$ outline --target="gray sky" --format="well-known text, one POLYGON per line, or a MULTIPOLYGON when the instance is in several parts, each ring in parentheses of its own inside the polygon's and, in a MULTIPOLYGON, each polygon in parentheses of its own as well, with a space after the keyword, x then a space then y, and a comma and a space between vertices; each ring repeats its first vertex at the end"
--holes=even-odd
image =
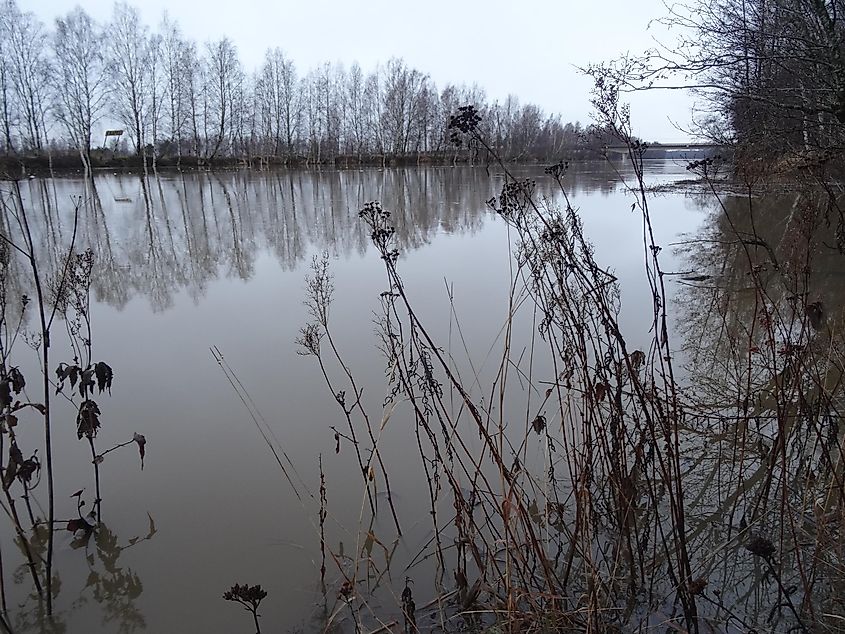
MULTIPOLYGON (((667 42, 669 36, 649 21, 666 14, 661 0, 488 0, 484 1, 430 0, 408 3, 397 0, 240 0, 236 1, 180 0, 141 0, 134 3, 149 26, 157 26, 165 10, 179 22, 185 35, 200 43, 227 35, 235 42, 247 71, 257 69, 268 47, 280 46, 296 63, 300 74, 324 61, 341 62, 347 66, 356 60, 366 72, 395 54, 428 75, 441 87, 447 82, 479 84, 492 100, 513 93, 523 102, 534 102, 548 112, 560 112, 565 121, 591 122, 589 99, 590 81, 574 67, 612 58, 626 52, 637 53, 653 44, 653 36, 667 42)), ((680 91, 662 91, 630 97, 635 134, 650 140, 671 141, 685 140, 688 136, 674 127, 687 128, 694 99, 680 91)), ((19 0, 22 9, 34 11, 47 24, 79 4, 100 22, 111 18, 112 0, 19 0)))

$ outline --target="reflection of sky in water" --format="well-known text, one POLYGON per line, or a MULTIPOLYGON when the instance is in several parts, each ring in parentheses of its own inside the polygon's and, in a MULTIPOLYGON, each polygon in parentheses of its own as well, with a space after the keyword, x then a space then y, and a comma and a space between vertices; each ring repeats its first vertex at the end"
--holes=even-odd
MULTIPOLYGON (((308 316, 302 304, 305 273, 312 254, 329 251, 336 288, 332 317, 335 337, 358 374, 371 406, 382 402, 384 362, 375 347, 372 318, 385 285, 382 264, 373 254, 357 211, 367 200, 378 199, 394 214, 408 293, 433 333, 458 360, 467 358, 450 325, 446 283, 452 288, 467 347, 482 378, 498 361, 487 353, 500 332, 507 310, 509 236, 506 227, 484 204, 502 185, 497 169, 435 169, 195 174, 166 174, 143 181, 136 175, 99 175, 80 213, 79 240, 94 250, 98 264, 93 315, 95 358, 107 360, 116 369, 112 398, 101 397, 103 447, 122 441, 138 430, 148 438, 146 470, 140 474, 136 455, 113 453, 104 462, 104 519, 120 540, 146 532, 149 512, 159 529, 153 538, 121 553, 121 565, 144 584, 132 607, 144 615, 149 631, 232 631, 244 625, 241 613, 218 598, 234 582, 260 583, 270 592, 262 607, 265 626, 308 624, 316 609, 318 541, 308 518, 317 516, 312 504, 301 506, 293 497, 249 418, 211 357, 208 346, 217 345, 234 368, 306 481, 315 485, 318 453, 324 456, 330 512, 329 542, 352 550, 362 496, 349 446, 336 457, 330 426, 343 424, 312 360, 296 356, 293 341, 308 316)), ((597 262, 614 270, 622 285, 623 324, 635 342, 648 341, 651 313, 643 272, 642 223, 615 170, 631 175, 625 165, 575 165, 565 180, 575 206, 581 210, 587 236, 595 242, 597 262)), ((425 490, 407 416, 397 414, 386 430, 382 443, 401 515, 409 526, 395 558, 410 558, 428 538, 428 520, 419 501, 425 490)), ((24 183, 25 194, 37 211, 34 231, 45 253, 60 253, 72 230, 72 198, 85 190, 79 179, 61 178, 24 183)), ((88 572, 83 558, 60 533, 56 556, 63 587, 58 602, 69 631, 99 630, 103 614, 84 585, 88 572)), ((93 491, 86 446, 76 440, 70 407, 59 403, 56 424, 58 517, 70 516, 75 510, 68 496, 82 486, 93 491)), ((696 230, 702 219, 695 202, 675 194, 657 196, 652 203, 658 243, 669 244, 681 233, 696 230)), ((684 163, 650 165, 649 183, 687 177, 684 163)), ((540 195, 556 197, 552 181, 538 168, 516 168, 516 176, 536 178, 540 195)), ((21 345, 22 364, 35 380, 34 355, 21 345)), ((51 351, 57 364, 67 354, 60 337, 51 351)), ((375 530, 389 534, 389 521, 378 519, 375 530)), ((665 249, 665 269, 674 267, 672 249, 665 249)), ((428 584, 417 583, 420 601, 427 600, 428 584)))

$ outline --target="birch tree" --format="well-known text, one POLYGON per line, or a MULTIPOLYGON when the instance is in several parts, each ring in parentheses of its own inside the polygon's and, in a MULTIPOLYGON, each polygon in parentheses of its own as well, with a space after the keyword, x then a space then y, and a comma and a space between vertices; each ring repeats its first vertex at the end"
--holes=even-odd
POLYGON ((91 17, 82 9, 78 7, 65 16, 56 20, 53 42, 53 52, 55 60, 55 112, 73 144, 79 153, 86 170, 90 170, 91 140, 94 126, 107 110, 109 91, 109 71, 103 51, 103 35, 91 17))
POLYGON ((179 26, 165 14, 162 20, 160 29, 162 36, 161 46, 163 82, 165 91, 164 118, 165 133, 169 141, 173 144, 177 157, 177 163, 181 162, 182 152, 182 142, 188 118, 188 89, 187 72, 188 56, 187 45, 181 33, 179 26))
POLYGON ((147 95, 149 88, 149 35, 147 27, 141 24, 138 10, 122 2, 115 5, 113 21, 110 27, 108 36, 114 92, 114 113, 121 122, 131 130, 132 140, 136 154, 145 158, 146 122, 148 112, 147 95))
POLYGON ((21 12, 14 0, 5 0, 0 11, 0 36, 5 42, 4 52, 9 62, 8 68, 10 81, 20 118, 19 126, 23 149, 41 152, 47 140, 47 93, 52 65, 48 61, 44 42, 47 36, 42 25, 31 12, 21 12))
POLYGON ((208 44, 208 98, 209 118, 213 131, 213 138, 210 142, 209 160, 213 160, 221 150, 234 109, 234 98, 238 91, 238 85, 242 80, 242 71, 236 48, 230 39, 225 38, 208 44))

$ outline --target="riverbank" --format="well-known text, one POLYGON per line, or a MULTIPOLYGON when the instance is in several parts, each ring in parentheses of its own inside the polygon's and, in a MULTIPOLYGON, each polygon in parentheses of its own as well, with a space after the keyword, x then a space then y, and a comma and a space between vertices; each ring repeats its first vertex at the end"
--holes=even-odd
MULTIPOLYGON (((367 167, 390 167, 483 166, 495 162, 484 153, 451 152, 447 153, 412 153, 397 155, 368 154, 360 155, 340 155, 317 160, 304 156, 278 156, 224 157, 211 160, 195 156, 143 158, 136 156, 109 156, 103 151, 94 151, 91 158, 92 171, 132 172, 144 170, 145 165, 150 170, 193 172, 200 171, 225 171, 241 169, 304 168, 356 169, 367 167)), ((64 154, 51 156, 10 156, 0 157, 0 178, 12 179, 55 174, 80 174, 85 171, 79 155, 64 154)), ((605 157, 599 148, 579 148, 571 151, 562 157, 530 158, 518 157, 507 160, 507 164, 528 166, 537 165, 548 165, 562 161, 577 162, 607 161, 620 162, 624 160, 622 154, 610 154, 605 157)), ((655 157, 656 161, 667 157, 655 157)))
MULTIPOLYGON (((339 156, 328 159, 315 160, 300 156, 286 157, 244 157, 240 158, 226 157, 212 160, 189 156, 160 158, 153 159, 149 157, 145 161, 138 156, 92 157, 92 168, 95 172, 99 170, 122 171, 137 171, 146 169, 186 171, 199 171, 245 169, 288 168, 350 168, 373 167, 437 166, 477 164, 484 161, 478 157, 462 155, 382 155, 339 156)), ((0 173, 7 178, 16 178, 60 172, 71 173, 81 173, 85 170, 79 156, 54 156, 0 157, 0 173)), ((545 161, 519 161, 524 164, 541 164, 545 161)))

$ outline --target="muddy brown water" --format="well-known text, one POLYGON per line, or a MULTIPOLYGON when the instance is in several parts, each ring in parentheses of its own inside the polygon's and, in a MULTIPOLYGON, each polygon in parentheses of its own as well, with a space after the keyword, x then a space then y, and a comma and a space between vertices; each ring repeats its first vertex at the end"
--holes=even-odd
MULTIPOLYGON (((326 171, 231 172, 204 174, 96 175, 93 188, 78 178, 35 179, 22 184, 42 257, 55 274, 57 258, 71 239, 74 199, 82 196, 77 244, 93 249, 96 259, 92 312, 94 358, 109 362, 115 370, 113 394, 97 396, 103 415, 98 444, 103 449, 142 433, 148 440, 144 471, 132 446, 108 454, 102 464, 103 530, 86 543, 61 530, 56 537, 55 572, 59 579, 54 630, 69 632, 249 632, 250 616, 220 597, 233 582, 260 584, 270 593, 260 609, 265 631, 315 630, 326 620, 320 588, 315 504, 296 500, 249 414, 209 352, 216 345, 242 382, 308 488, 318 488, 318 455, 323 457, 329 505, 328 543, 336 553, 354 551, 363 498, 353 452, 345 440, 338 455, 331 426, 343 427, 343 419, 313 360, 296 355, 294 340, 308 316, 303 304, 305 279, 312 256, 327 251, 336 288, 331 318, 335 337, 373 404, 384 397, 384 362, 376 348, 373 317, 386 278, 357 212, 366 201, 377 199, 394 214, 407 290, 445 346, 458 346, 446 287, 450 288, 468 349, 480 369, 496 363, 486 355, 498 336, 506 314, 511 238, 505 224, 485 205, 503 183, 497 170, 457 168, 326 171)), ((651 311, 643 269, 642 225, 623 180, 632 178, 629 166, 597 164, 576 165, 564 179, 575 206, 579 208, 598 261, 615 272, 622 286, 622 323, 632 340, 648 342, 651 311)), ((392 619, 398 610, 388 597, 401 593, 405 575, 412 574, 419 605, 434 595, 427 565, 406 573, 404 567, 431 537, 427 497, 408 414, 399 408, 381 440, 405 534, 397 545, 379 607, 392 619)), ((76 439, 73 407, 59 398, 54 415, 57 518, 74 517, 76 490, 91 504, 94 488, 88 445, 76 439)), ((8 521, 0 524, 5 586, 11 619, 17 632, 39 631, 38 608, 8 521)), ((707 203, 669 190, 651 200, 658 243, 667 245, 705 222, 707 203)), ((688 176, 683 163, 659 161, 647 164, 648 184, 668 183, 688 176)), ((26 371, 34 399, 37 394, 36 352, 20 339, 12 359, 26 371)), ((552 181, 538 168, 516 168, 517 176, 536 178, 538 194, 559 199, 552 181)), ((53 366, 72 357, 60 323, 52 350, 53 366)), ((393 534, 388 514, 380 513, 373 530, 391 547, 393 534)), ((34 448, 42 436, 22 422, 21 444, 34 448)), ((328 561, 329 596, 335 597, 341 576, 328 561)), ((663 268, 681 266, 667 247, 663 268)), ((46 486, 36 493, 36 510, 46 506, 46 486)), ((385 561, 378 545, 374 557, 385 561)))

